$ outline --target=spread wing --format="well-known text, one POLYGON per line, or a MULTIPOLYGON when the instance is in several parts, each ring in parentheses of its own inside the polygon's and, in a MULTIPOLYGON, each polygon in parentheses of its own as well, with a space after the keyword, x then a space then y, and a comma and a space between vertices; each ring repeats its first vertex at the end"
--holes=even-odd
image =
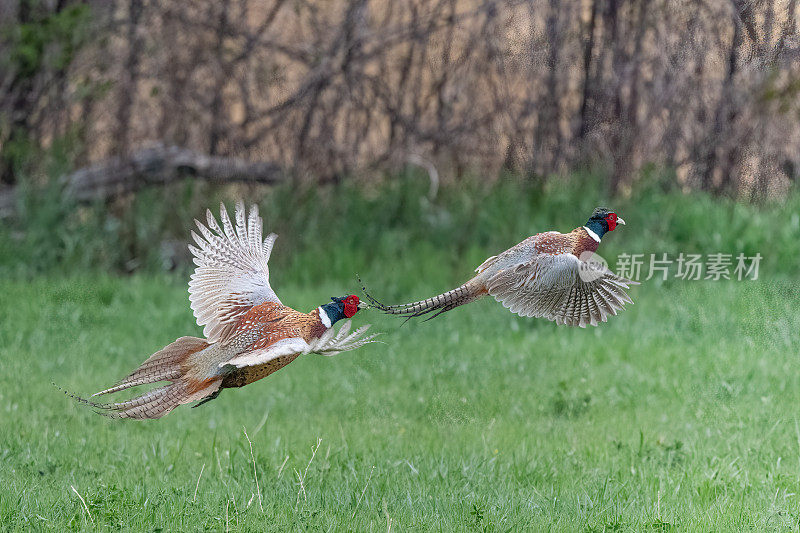
POLYGON ((255 205, 251 207, 250 214, 246 217, 244 204, 238 201, 235 211, 236 227, 232 223, 223 204, 220 208, 221 229, 210 210, 207 211, 207 227, 195 219, 200 234, 190 232, 198 247, 189 245, 196 267, 189 284, 190 303, 198 324, 204 327, 204 335, 210 343, 226 341, 239 320, 251 307, 267 302, 281 303, 269 283, 268 261, 277 234, 271 234, 262 240, 262 220, 255 205))
POLYGON ((311 342, 309 351, 318 354, 328 356, 333 356, 344 351, 354 350, 366 344, 379 341, 372 340, 379 334, 364 335, 371 325, 367 324, 358 328, 354 332, 350 333, 351 325, 351 321, 347 320, 336 333, 333 328, 329 328, 320 338, 311 342))
POLYGON ((365 325, 350 333, 351 322, 347 320, 337 332, 333 328, 329 328, 319 339, 313 340, 310 343, 299 337, 288 337, 278 340, 264 348, 237 356, 220 364, 221 367, 228 365, 238 368, 261 365, 279 357, 296 354, 316 353, 328 356, 332 356, 344 351, 352 350, 374 341, 375 334, 365 336, 364 334, 371 326, 365 325))
POLYGON ((246 353, 219 364, 220 368, 229 365, 238 368, 261 365, 282 356, 306 353, 309 347, 308 343, 303 339, 299 337, 291 337, 281 339, 264 348, 246 353))
POLYGON ((597 262, 583 261, 571 254, 537 254, 525 261, 510 265, 490 277, 486 283, 487 291, 511 311, 522 316, 546 318, 559 324, 584 327, 588 324, 594 326, 606 321, 609 314, 614 316, 628 303, 633 303, 626 291, 630 285, 639 283, 618 276, 597 262))

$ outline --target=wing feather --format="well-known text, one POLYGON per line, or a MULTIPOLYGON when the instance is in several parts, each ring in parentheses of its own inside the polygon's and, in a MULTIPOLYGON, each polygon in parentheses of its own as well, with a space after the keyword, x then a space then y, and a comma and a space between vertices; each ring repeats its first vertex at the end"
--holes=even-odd
POLYGON ((278 340, 267 347, 240 355, 229 360, 219 364, 220 367, 231 366, 238 368, 261 365, 279 357, 296 354, 306 353, 309 348, 309 344, 303 339, 299 337, 291 337, 278 340))
POLYGON ((378 342, 373 340, 378 334, 364 335, 371 325, 363 325, 350 334, 351 322, 347 320, 337 332, 334 328, 329 328, 317 339, 311 341, 310 343, 299 337, 284 337, 264 348, 240 355, 219 364, 220 368, 226 366, 232 366, 238 368, 261 365, 279 357, 296 354, 301 355, 312 353, 328 356, 332 356, 342 352, 352 350, 373 342, 378 342))
POLYGON ((522 316, 542 317, 560 324, 583 327, 587 325, 595 326, 607 320, 608 315, 615 315, 629 303, 633 303, 626 291, 630 286, 639 283, 617 276, 604 266, 583 261, 571 254, 541 254, 537 253, 494 273, 486 282, 487 292, 511 311, 522 316))
POLYGON ((262 220, 258 213, 257 206, 252 206, 248 217, 243 203, 238 201, 235 212, 236 226, 232 222, 223 203, 220 207, 220 225, 209 209, 206 214, 206 225, 195 219, 199 234, 191 230, 191 235, 197 246, 188 245, 196 267, 189 284, 190 302, 198 324, 204 327, 204 334, 209 342, 227 342, 238 321, 251 307, 268 302, 281 303, 269 284, 268 260, 277 235, 271 234, 262 240, 262 220))
POLYGON ((348 319, 342 326, 336 335, 333 334, 335 328, 329 328, 324 335, 320 337, 317 341, 312 342, 310 351, 321 355, 332 356, 342 352, 352 350, 373 342, 378 342, 373 339, 379 334, 364 335, 371 326, 368 324, 360 327, 350 334, 351 323, 348 319))

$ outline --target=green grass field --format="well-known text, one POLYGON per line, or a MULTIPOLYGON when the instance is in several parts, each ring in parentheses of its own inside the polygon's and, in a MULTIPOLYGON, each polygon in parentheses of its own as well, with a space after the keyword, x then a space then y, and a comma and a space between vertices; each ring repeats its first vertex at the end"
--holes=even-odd
MULTIPOLYGON (((355 317, 355 323, 372 322, 385 342, 333 357, 305 356, 271 377, 242 389, 229 391, 198 409, 181 407, 162 420, 144 423, 108 420, 66 398, 51 382, 85 395, 112 384, 152 352, 181 335, 197 334, 182 276, 48 276, 0 281, 0 523, 4 530, 263 531, 310 530, 573 531, 797 531, 800 518, 800 373, 799 368, 800 286, 785 277, 757 281, 646 283, 632 291, 636 304, 601 327, 585 330, 560 328, 546 321, 518 318, 489 299, 457 310, 428 323, 409 323, 365 311, 355 317)), ((354 287, 354 281, 338 280, 315 285, 275 284, 285 303, 306 309, 354 287)), ((387 289, 391 298, 418 298, 448 287, 411 278, 412 294, 387 289)), ((365 274, 380 296, 393 273, 365 274)))
MULTIPOLYGON (((109 421, 64 396, 50 382, 84 395, 112 385, 155 351, 181 335, 200 335, 189 307, 185 262, 167 274, 159 243, 174 238, 183 251, 189 220, 234 193, 181 185, 139 194, 121 215, 101 206, 73 207, 54 197, 32 199, 24 216, 0 230, 0 530, 263 531, 311 530, 394 531, 743 531, 798 531, 800 519, 800 300, 800 194, 763 207, 666 190, 654 180, 628 198, 609 201, 629 224, 603 241, 600 252, 610 260, 620 253, 762 253, 759 281, 649 281, 631 291, 636 304, 601 327, 581 330, 514 316, 491 299, 468 305, 424 324, 362 311, 353 322, 374 324, 384 342, 333 357, 305 356, 264 381, 224 394, 198 409, 180 408, 158 422, 109 421)), ((534 182, 509 179, 490 186, 477 182, 442 188, 435 202, 425 200, 427 181, 403 175, 373 188, 350 184, 304 192, 281 187, 257 191, 267 229, 281 233, 271 263, 271 280, 284 303, 305 311, 356 288, 356 271, 386 303, 424 298, 461 283, 484 258, 541 229, 569 230, 582 222, 604 195, 590 175, 542 187, 534 182)))

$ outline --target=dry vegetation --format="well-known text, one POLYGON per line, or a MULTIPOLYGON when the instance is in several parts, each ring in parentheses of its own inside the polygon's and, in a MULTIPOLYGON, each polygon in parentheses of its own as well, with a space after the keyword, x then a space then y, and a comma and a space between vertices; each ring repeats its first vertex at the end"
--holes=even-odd
MULTIPOLYGON (((435 164, 444 178, 454 179, 471 170, 495 177, 503 167, 538 177, 562 173, 587 164, 607 168, 612 190, 625 192, 647 163, 675 168, 681 186, 754 197, 784 192, 800 168, 800 77, 800 44, 797 0, 532 0, 528 1, 416 0, 342 2, 223 0, 191 2, 90 1, 81 30, 54 38, 42 48, 44 58, 71 53, 60 61, 43 61, 29 69, 12 54, 0 76, 0 151, 5 152, 3 182, 16 181, 7 147, 20 132, 34 146, 73 132, 80 138, 77 166, 114 156, 124 156, 154 143, 216 155, 271 162, 304 179, 328 180, 411 164, 435 164)), ((18 28, 39 25, 78 5, 70 1, 48 2, 23 1, 0 9, 11 30, 4 32, 4 44, 19 45, 18 28)))

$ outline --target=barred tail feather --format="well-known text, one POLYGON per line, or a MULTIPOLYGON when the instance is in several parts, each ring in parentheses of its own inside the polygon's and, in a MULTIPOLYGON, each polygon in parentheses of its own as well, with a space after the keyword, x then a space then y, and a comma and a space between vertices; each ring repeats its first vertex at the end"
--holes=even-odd
POLYGON ((174 380, 181 376, 181 365, 189 356, 209 346, 208 342, 202 339, 194 337, 181 337, 157 352, 150 357, 133 372, 112 387, 98 392, 91 396, 113 393, 143 384, 154 383, 165 380, 174 380))
POLYGON ((145 384, 156 383, 160 381, 170 381, 171 383, 155 388, 127 401, 108 403, 98 403, 67 393, 73 399, 96 409, 99 413, 112 418, 147 419, 159 418, 178 406, 208 397, 217 393, 222 382, 222 377, 214 377, 201 381, 187 375, 190 365, 187 361, 191 355, 209 346, 205 340, 193 337, 182 337, 154 354, 132 373, 114 386, 94 394, 93 396, 108 394, 145 384))
POLYGON ((367 293, 366 288, 362 285, 362 289, 371 305, 387 314, 403 316, 409 318, 421 316, 429 313, 436 312, 429 320, 445 312, 478 299, 487 294, 485 287, 474 278, 466 283, 454 289, 427 299, 404 304, 390 305, 384 305, 367 293))
POLYGON ((114 419, 157 419, 168 413, 177 406, 210 397, 217 393, 222 382, 221 377, 203 382, 193 382, 189 380, 182 379, 164 386, 153 389, 141 395, 124 402, 106 403, 95 402, 64 391, 69 396, 77 401, 95 409, 97 413, 114 419))

